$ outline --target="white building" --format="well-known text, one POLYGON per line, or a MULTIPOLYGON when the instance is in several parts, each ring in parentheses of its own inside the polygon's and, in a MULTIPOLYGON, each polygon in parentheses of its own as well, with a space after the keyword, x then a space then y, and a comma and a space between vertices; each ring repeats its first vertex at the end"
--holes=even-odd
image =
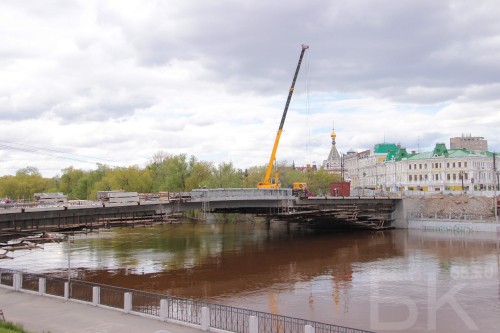
MULTIPOLYGON (((344 160, 345 168, 351 181, 351 189, 369 189, 395 192, 409 190, 442 192, 443 191, 493 191, 498 183, 498 172, 494 172, 493 153, 486 151, 472 151, 464 149, 447 149, 444 143, 438 143, 432 152, 414 153, 409 154, 405 149, 393 144, 383 143, 375 146, 373 150, 369 150, 345 156, 344 160)), ((497 154, 496 159, 497 171, 500 166, 500 158, 497 154)))

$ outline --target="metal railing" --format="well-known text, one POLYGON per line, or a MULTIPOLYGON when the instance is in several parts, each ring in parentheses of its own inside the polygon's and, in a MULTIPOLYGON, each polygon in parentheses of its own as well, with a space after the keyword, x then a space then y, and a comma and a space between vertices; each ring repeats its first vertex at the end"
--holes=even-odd
POLYGON ((262 200, 293 199, 292 190, 288 188, 268 189, 242 188, 231 188, 229 189, 196 189, 191 192, 191 201, 216 200, 248 200, 255 199, 262 200))
POLYGON ((180 324, 184 323, 205 330, 212 328, 231 332, 246 333, 303 333, 307 327, 313 328, 313 333, 371 333, 369 331, 290 317, 206 302, 160 294, 146 292, 77 280, 70 280, 54 277, 0 268, 0 286, 10 288, 16 291, 29 292, 76 300, 98 306, 103 306, 134 314, 145 314, 163 321, 173 321, 180 324), (252 326, 252 319, 256 324, 252 326))
POLYGON ((408 212, 407 218, 411 219, 442 220, 464 221, 473 222, 494 222, 495 218, 493 214, 479 214, 458 212, 440 213, 432 213, 412 212, 408 212))
POLYGON ((132 291, 132 311, 151 315, 155 316, 159 316, 160 305, 161 299, 161 295, 157 294, 139 291, 132 291))

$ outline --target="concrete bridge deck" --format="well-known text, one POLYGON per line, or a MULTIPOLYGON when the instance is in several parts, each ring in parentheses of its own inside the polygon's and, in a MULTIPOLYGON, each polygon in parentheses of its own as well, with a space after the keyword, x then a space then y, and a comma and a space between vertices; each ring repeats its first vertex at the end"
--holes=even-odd
POLYGON ((24 208, 16 207, 0 210, 0 232, 5 233, 16 233, 69 230, 71 228, 97 228, 110 225, 165 222, 180 215, 185 212, 198 210, 202 215, 212 212, 222 213, 227 212, 261 214, 284 220, 291 219, 298 223, 311 222, 315 217, 317 221, 327 222, 330 217, 334 216, 337 221, 357 222, 362 221, 361 226, 375 227, 379 226, 388 227, 395 220, 397 204, 401 199, 394 198, 326 197, 299 199, 293 196, 291 189, 212 189, 191 191, 189 195, 168 201, 147 201, 131 203, 99 203, 95 205, 68 205, 53 207, 28 207, 24 208))

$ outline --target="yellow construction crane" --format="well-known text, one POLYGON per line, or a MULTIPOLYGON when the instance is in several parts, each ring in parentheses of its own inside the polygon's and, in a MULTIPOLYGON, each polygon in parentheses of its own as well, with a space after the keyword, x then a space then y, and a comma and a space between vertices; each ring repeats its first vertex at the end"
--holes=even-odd
POLYGON ((301 52, 295 73, 286 103, 274 144, 266 172, 265 177, 263 181, 258 183, 258 188, 280 188, 278 173, 276 171, 275 178, 271 181, 271 174, 276 157, 276 154, 279 143, 280 137, 282 132, 288 109, 294 89, 295 84, 300 68, 301 64, 305 51, 310 46, 302 44, 302 48, 301 52))

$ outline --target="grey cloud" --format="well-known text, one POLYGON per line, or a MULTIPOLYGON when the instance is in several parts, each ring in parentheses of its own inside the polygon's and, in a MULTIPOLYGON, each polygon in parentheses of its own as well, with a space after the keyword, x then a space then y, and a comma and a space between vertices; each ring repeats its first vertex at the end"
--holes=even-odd
MULTIPOLYGON (((302 84, 310 74, 311 89, 323 92, 361 93, 386 98, 396 102, 429 104, 460 98, 471 85, 488 86, 497 84, 500 73, 500 64, 491 61, 500 51, 495 39, 499 34, 498 16, 500 7, 494 2, 481 5, 462 0, 368 1, 341 1, 319 0, 314 2, 292 1, 276 1, 267 3, 224 1, 214 2, 200 1, 154 2, 140 8, 139 12, 126 14, 109 3, 101 1, 94 10, 96 35, 77 32, 72 37, 78 50, 77 55, 61 56, 52 72, 47 72, 67 86, 60 97, 40 98, 37 107, 28 104, 20 113, 12 112, 13 117, 35 117, 48 109, 69 121, 83 117, 119 117, 132 114, 136 108, 146 107, 168 97, 161 94, 162 90, 176 82, 148 82, 142 77, 140 82, 134 82, 138 77, 127 72, 113 73, 104 69, 118 61, 129 61, 134 69, 158 69, 177 60, 199 62, 207 72, 207 76, 200 79, 223 85, 231 93, 254 92, 261 95, 285 94, 290 83, 302 43, 311 44, 299 80, 302 84), (104 88, 105 97, 82 93, 86 86, 96 86, 104 88), (88 105, 83 116, 80 108, 68 106, 76 98, 87 99, 88 105), (112 30, 123 45, 108 45, 114 35, 108 40, 103 37, 112 30), (115 91, 124 90, 125 97, 117 98, 115 91)), ((33 1, 27 4, 19 3, 19 10, 52 28, 65 29, 72 19, 81 18, 84 7, 62 1, 45 1, 43 6, 33 1)), ((496 99, 495 93, 467 92, 467 98, 496 99)), ((2 50, 10 59, 14 57, 11 50, 2 50)))
POLYGON ((476 101, 480 101, 497 100, 500 95, 500 82, 498 83, 494 83, 483 85, 474 85, 467 88, 464 94, 460 100, 466 102, 476 101))
MULTIPOLYGON (((227 6, 216 8, 211 5, 202 5, 193 14, 189 33, 179 32, 179 39, 149 33, 151 37, 142 46, 147 59, 168 59, 175 56, 197 58, 212 70, 214 79, 229 82, 228 86, 235 91, 255 90, 261 93, 282 93, 284 82, 289 83, 298 54, 300 42, 308 42, 311 46, 311 76, 316 89, 322 90, 391 92, 392 88, 423 86, 434 88, 449 87, 455 88, 477 83, 488 83, 496 80, 500 71, 499 66, 492 67, 478 62, 474 41, 479 38, 494 34, 497 24, 490 13, 471 13, 469 19, 464 22, 461 17, 464 13, 452 11, 454 1, 417 1, 411 2, 367 1, 361 6, 356 2, 344 2, 318 1, 313 4, 305 3, 282 8, 239 7, 227 6), (437 57, 437 55, 458 47, 455 57, 437 57)), ((455 97, 458 94, 444 94, 443 98, 407 95, 405 99, 391 94, 386 96, 398 100, 428 103, 455 97)), ((483 48, 482 53, 490 51, 483 48)))
MULTIPOLYGON (((288 83, 292 74, 298 53, 298 46, 303 40, 311 44, 311 76, 316 89, 350 91, 372 91, 379 92, 392 87, 426 86, 432 88, 450 87, 455 88, 477 83, 487 83, 497 80, 500 69, 477 61, 478 50, 473 46, 475 40, 495 33, 496 21, 490 13, 472 13, 466 23, 461 20, 462 13, 451 10, 451 1, 420 1, 395 3, 391 1, 366 1, 361 8, 355 1, 341 4, 326 1, 293 6, 283 12, 263 11, 258 7, 256 11, 236 9, 232 12, 222 11, 218 14, 210 11, 198 26, 199 34, 187 37, 203 58, 212 59, 211 67, 218 79, 231 81, 231 87, 236 90, 252 89, 260 92, 277 93, 282 92, 282 82, 288 83), (434 55, 456 47, 461 45, 455 57, 438 59, 434 55)), ((440 98, 429 98, 425 96, 408 96, 406 100, 416 102, 439 101, 440 98)), ((444 94, 445 100, 457 95, 444 94)), ((387 95, 387 97, 398 99, 399 95, 387 95)), ((482 54, 490 50, 482 48, 482 54)))

